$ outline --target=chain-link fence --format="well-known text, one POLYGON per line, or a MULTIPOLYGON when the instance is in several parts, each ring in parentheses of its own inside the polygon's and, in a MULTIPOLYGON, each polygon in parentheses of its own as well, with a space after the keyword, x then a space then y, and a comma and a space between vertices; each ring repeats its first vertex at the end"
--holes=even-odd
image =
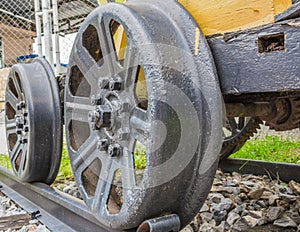
POLYGON ((35 34, 33 16, 33 12, 32 5, 30 0, 2 0, 0 3, 0 70, 0 85, 1 83, 0 92, 0 101, 3 101, 4 97, 5 83, 6 83, 7 75, 9 71, 9 67, 21 61, 28 55, 32 54, 32 48, 34 40, 35 34))

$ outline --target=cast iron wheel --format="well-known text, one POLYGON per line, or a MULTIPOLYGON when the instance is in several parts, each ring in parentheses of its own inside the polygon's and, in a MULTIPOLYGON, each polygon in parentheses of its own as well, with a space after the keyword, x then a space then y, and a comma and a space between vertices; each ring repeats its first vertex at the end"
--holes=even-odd
POLYGON ((53 182, 56 177, 59 168, 61 156, 62 136, 62 129, 60 103, 58 89, 56 81, 50 65, 44 59, 36 59, 30 64, 18 64, 13 66, 9 76, 6 91, 6 133, 8 145, 8 150, 13 170, 18 178, 25 182, 43 182, 49 184, 53 182))
POLYGON ((263 124, 262 120, 256 117, 233 117, 231 118, 227 118, 226 123, 226 124, 223 129, 224 133, 224 136, 223 143, 220 155, 220 159, 222 160, 227 158, 232 154, 236 152, 243 147, 243 146, 249 138, 255 134, 260 127, 260 124, 263 124))
POLYGON ((90 14, 80 28, 71 53, 65 91, 65 121, 67 140, 71 163, 77 184, 84 200, 98 220, 108 227, 121 230, 137 227, 143 220, 171 213, 177 214, 180 218, 182 227, 189 223, 199 211, 206 198, 211 186, 218 163, 218 156, 222 139, 222 99, 213 60, 204 36, 190 15, 175 0, 131 1, 124 5, 115 3, 110 3, 98 8, 90 14), (142 171, 137 170, 137 154, 145 152, 146 168, 142 171), (124 32, 119 44, 117 37, 124 32))

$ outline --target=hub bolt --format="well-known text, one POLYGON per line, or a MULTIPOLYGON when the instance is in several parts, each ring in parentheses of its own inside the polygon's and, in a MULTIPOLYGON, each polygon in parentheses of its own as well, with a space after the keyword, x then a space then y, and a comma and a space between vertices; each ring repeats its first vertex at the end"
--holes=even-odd
POLYGON ((25 103, 26 102, 22 101, 18 104, 17 105, 17 109, 20 110, 23 108, 25 108, 25 103))
POLYGON ((107 78, 101 78, 100 80, 99 78, 98 84, 99 88, 104 89, 108 89, 109 85, 109 79, 107 78))
POLYGON ((107 139, 101 139, 97 144, 97 148, 100 150, 105 150, 103 149, 107 148, 109 143, 107 139))
POLYGON ((100 105, 102 101, 102 99, 100 95, 93 95, 91 98, 91 104, 94 105, 100 105))
POLYGON ((120 91, 122 88, 122 81, 117 79, 114 79, 110 81, 109 86, 110 90, 113 91, 120 91))
POLYGON ((29 127, 27 126, 24 127, 24 132, 28 132, 29 131, 29 127))
POLYGON ((22 129, 24 126, 24 119, 20 116, 16 116, 16 126, 18 129, 22 129))
POLYGON ((121 146, 118 144, 111 144, 113 145, 109 145, 108 148, 108 152, 109 156, 114 157, 120 156, 122 152, 121 146))
POLYGON ((123 140, 128 140, 130 136, 130 133, 128 129, 119 129, 117 133, 118 133, 118 136, 120 140, 125 141, 123 140))
POLYGON ((112 112, 111 108, 107 105, 99 105, 101 106, 97 106, 96 110, 98 115, 98 121, 97 119, 96 124, 99 128, 104 127, 109 127, 111 126, 112 118, 112 112))

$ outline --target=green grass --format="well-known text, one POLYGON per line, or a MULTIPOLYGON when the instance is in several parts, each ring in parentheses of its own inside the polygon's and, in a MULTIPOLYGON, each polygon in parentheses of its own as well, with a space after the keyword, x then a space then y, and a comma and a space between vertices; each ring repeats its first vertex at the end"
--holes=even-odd
POLYGON ((10 161, 9 156, 5 154, 0 154, 0 166, 7 167, 5 168, 12 169, 10 161))
POLYGON ((247 141, 245 145, 237 152, 230 157, 233 158, 241 158, 248 159, 261 160, 273 162, 278 162, 295 163, 295 164, 299 163, 300 157, 300 141, 292 142, 288 140, 284 140, 277 136, 268 136, 261 140, 253 140, 247 141))

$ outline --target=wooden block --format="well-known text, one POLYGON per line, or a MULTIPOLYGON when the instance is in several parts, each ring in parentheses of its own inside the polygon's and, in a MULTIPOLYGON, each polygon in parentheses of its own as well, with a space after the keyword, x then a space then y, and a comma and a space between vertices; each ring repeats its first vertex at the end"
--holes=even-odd
POLYGON ((180 3, 187 9, 197 22, 205 34, 208 35, 230 32, 247 29, 274 22, 275 15, 278 14, 292 6, 292 0, 217 0, 179 0, 180 3))
POLYGON ((31 218, 32 217, 28 214, 23 214, 19 215, 15 215, 3 217, 0 218, 0 229, 2 230, 15 229, 19 229, 23 227, 24 225, 28 225, 31 218))

